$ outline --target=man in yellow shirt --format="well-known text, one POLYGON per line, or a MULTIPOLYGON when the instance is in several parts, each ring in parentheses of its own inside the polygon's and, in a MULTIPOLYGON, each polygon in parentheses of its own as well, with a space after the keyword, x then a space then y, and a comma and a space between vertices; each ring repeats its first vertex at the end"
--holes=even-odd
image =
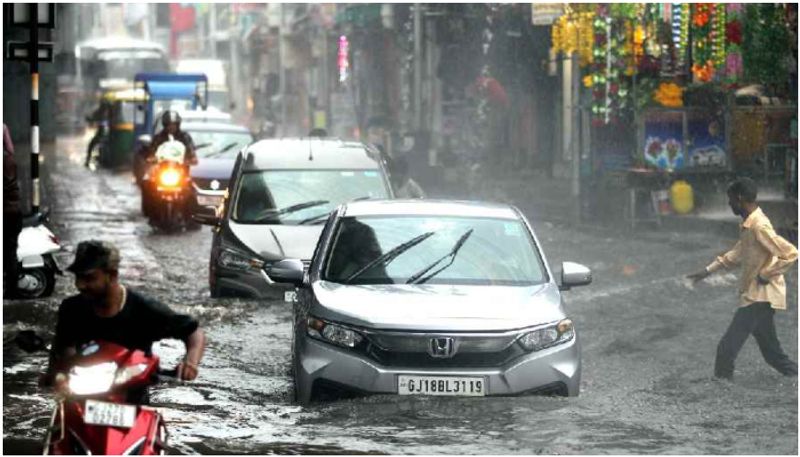
POLYGON ((734 213, 743 219, 739 240, 731 250, 718 257, 702 271, 689 275, 688 278, 696 282, 721 269, 730 269, 738 266, 742 267, 739 285, 739 303, 732 322, 718 345, 715 366, 715 377, 732 379, 736 356, 751 333, 754 337, 766 362, 784 375, 797 376, 797 366, 783 351, 777 338, 774 322, 774 310, 786 310, 786 287, 783 275, 797 261, 798 251, 794 246, 775 232, 769 220, 756 203, 757 187, 753 179, 741 178, 731 184, 727 192, 730 207, 734 213))

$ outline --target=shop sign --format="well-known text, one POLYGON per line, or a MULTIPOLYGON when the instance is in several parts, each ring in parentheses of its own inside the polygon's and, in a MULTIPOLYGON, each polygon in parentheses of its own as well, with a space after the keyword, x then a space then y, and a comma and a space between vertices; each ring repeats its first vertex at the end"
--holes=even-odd
POLYGON ((545 26, 552 25, 556 19, 558 19, 564 12, 564 3, 531 3, 532 21, 532 25, 545 26))

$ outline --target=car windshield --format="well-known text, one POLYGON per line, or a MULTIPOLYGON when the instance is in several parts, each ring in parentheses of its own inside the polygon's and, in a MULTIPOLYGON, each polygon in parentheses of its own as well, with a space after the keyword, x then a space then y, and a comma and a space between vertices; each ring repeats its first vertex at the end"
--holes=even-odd
POLYGON ((234 159, 239 151, 245 146, 251 143, 253 139, 251 134, 247 132, 243 132, 194 130, 186 130, 192 138, 198 158, 234 159))
POLYGON ((237 195, 233 218, 238 223, 251 223, 298 224, 319 221, 324 222, 326 215, 340 204, 351 200, 371 198, 379 199, 388 197, 385 183, 379 170, 272 170, 266 171, 250 172, 243 174, 237 195))
POLYGON ((423 284, 528 286, 544 282, 546 277, 541 258, 526 225, 519 220, 489 218, 425 216, 403 217, 370 216, 366 217, 345 217, 338 226, 323 276, 325 280, 346 284, 423 284))

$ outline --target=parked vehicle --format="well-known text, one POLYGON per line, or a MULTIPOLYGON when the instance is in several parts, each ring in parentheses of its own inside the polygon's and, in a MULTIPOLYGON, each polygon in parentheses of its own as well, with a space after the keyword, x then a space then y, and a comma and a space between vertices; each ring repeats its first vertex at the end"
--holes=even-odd
POLYGON ((331 216, 322 233, 307 273, 300 259, 288 259, 275 263, 267 271, 272 280, 297 286, 292 349, 292 366, 296 399, 303 404, 326 392, 336 391, 413 395, 482 396, 539 393, 575 396, 579 393, 581 366, 579 336, 563 305, 561 291, 592 282, 589 268, 565 261, 559 275, 552 274, 531 226, 517 209, 507 205, 423 200, 357 201, 341 205, 331 216))
POLYGON ((198 159, 198 164, 191 167, 190 172, 193 188, 193 196, 192 207, 211 207, 215 208, 221 205, 230 180, 235 161, 239 151, 253 142, 254 138, 252 134, 246 127, 230 123, 224 123, 208 121, 183 121, 182 130, 190 134, 194 142, 198 159))
POLYGON ((112 343, 94 342, 82 348, 71 369, 62 392, 59 393, 45 442, 45 453, 59 455, 160 455, 165 453, 167 446, 167 431, 163 417, 156 409, 141 405, 148 386, 152 384, 159 374, 168 374, 159 370, 159 357, 147 354, 140 350, 130 350, 112 343))
POLYGON ((46 297, 51 295, 54 289, 57 275, 63 274, 57 262, 56 254, 62 250, 59 239, 53 234, 45 224, 48 219, 46 213, 39 213, 23 220, 23 228, 19 235, 17 253, 19 278, 17 286, 17 292, 19 297, 28 299, 46 297))
POLYGON ((393 196, 385 168, 377 150, 362 143, 320 138, 264 139, 244 148, 236 158, 229 187, 219 211, 201 207, 194 216, 199 222, 215 226, 209 265, 209 285, 212 296, 239 295, 262 298, 279 296, 291 301, 293 293, 289 287, 275 284, 266 272, 274 262, 287 258, 296 258, 309 262, 321 230, 321 225, 339 204, 355 199, 389 198, 393 196))

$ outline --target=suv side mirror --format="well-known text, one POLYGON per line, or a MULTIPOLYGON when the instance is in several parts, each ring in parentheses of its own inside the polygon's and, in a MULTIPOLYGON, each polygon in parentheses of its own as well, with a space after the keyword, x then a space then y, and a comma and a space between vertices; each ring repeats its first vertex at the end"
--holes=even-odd
POLYGON ((287 259, 276 262, 268 272, 268 274, 274 282, 294 284, 296 286, 302 286, 305 271, 302 261, 298 259, 287 259))
POLYGON ((592 282, 592 274, 590 269, 580 264, 572 262, 562 262, 560 290, 569 290, 573 287, 587 285, 592 282))
POLYGON ((192 219, 197 222, 204 225, 209 225, 214 226, 218 225, 220 219, 218 215, 215 207, 211 206, 198 206, 192 214, 192 219))

